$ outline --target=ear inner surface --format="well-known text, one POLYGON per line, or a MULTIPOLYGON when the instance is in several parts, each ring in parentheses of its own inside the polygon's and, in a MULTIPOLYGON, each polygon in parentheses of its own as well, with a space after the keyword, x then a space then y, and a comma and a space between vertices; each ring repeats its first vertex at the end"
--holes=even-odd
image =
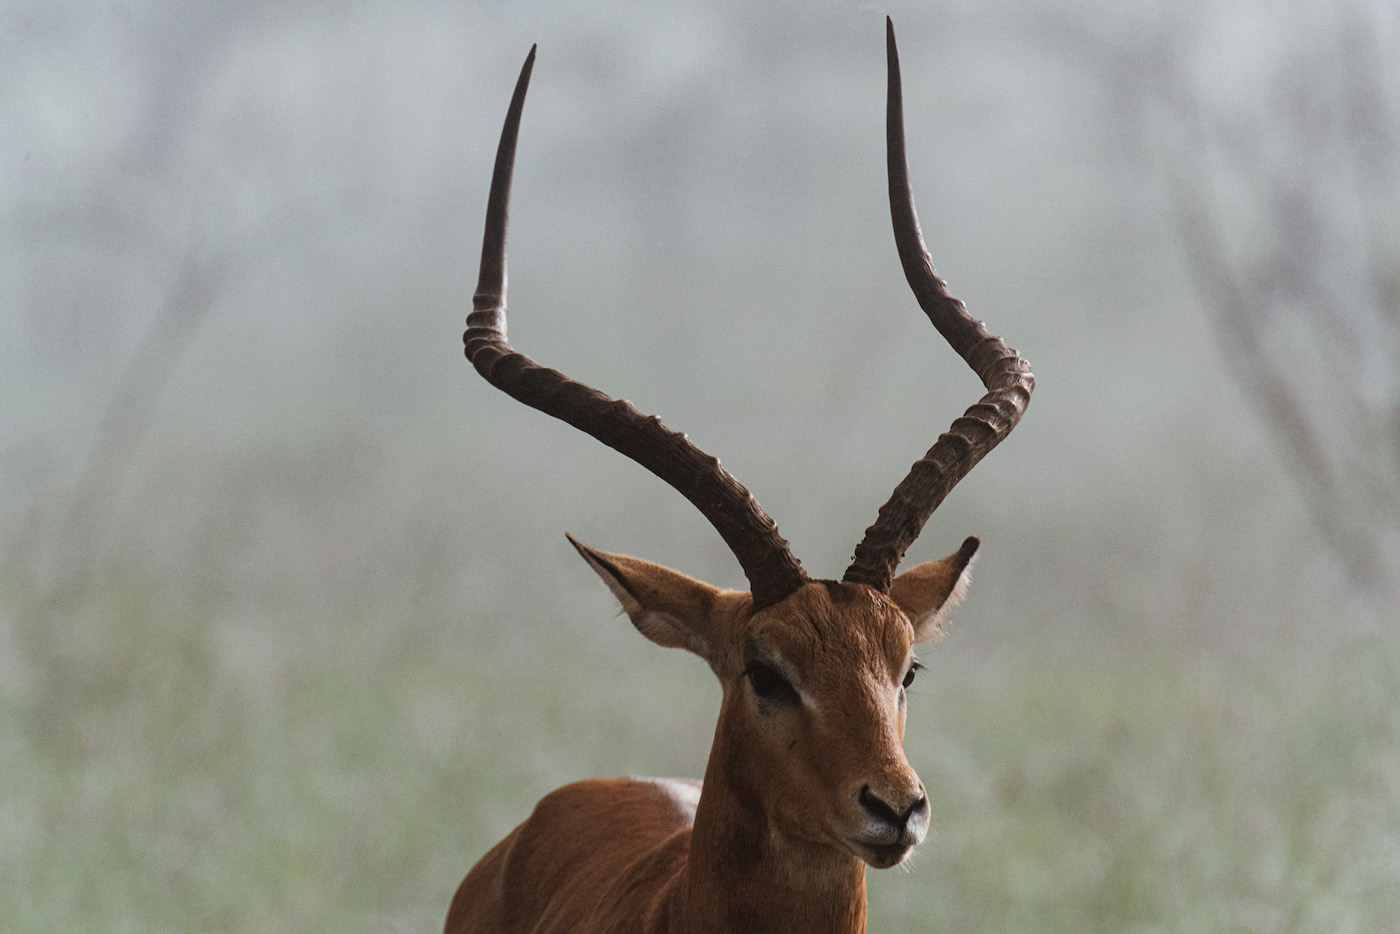
POLYGON ((968 537, 957 552, 946 557, 921 564, 902 573, 893 580, 889 591, 891 599, 910 617, 915 629, 915 641, 921 643, 942 637, 944 624, 953 610, 963 599, 970 584, 970 572, 979 544, 978 538, 968 537))
POLYGON ((686 649, 708 660, 710 655, 710 634, 720 589, 654 563, 635 558, 598 551, 583 545, 571 536, 566 537, 610 589, 638 631, 662 647, 686 649))

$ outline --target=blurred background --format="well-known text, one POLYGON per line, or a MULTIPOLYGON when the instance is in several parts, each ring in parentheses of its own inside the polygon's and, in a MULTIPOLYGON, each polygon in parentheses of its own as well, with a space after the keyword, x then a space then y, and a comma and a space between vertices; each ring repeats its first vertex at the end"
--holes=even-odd
POLYGON ((541 46, 518 155, 510 247, 512 342, 526 353, 658 415, 720 458, 774 516, 811 573, 835 578, 895 482, 981 389, 912 302, 889 235, 883 159, 884 14, 900 31, 912 180, 931 253, 957 296, 1032 362, 1039 386, 1025 421, 947 500, 908 556, 913 563, 983 538, 975 586, 914 690, 907 746, 932 798, 935 830, 906 871, 871 874, 871 931, 1377 931, 1400 911, 1400 264, 1400 18, 1390 3, 829 2, 515 3, 92 3, 9 0, 0 5, 0 927, 8 931, 436 931, 466 869, 552 786, 597 774, 702 774, 720 691, 703 664, 640 639, 562 536, 661 562, 724 587, 745 582, 719 537, 677 493, 609 449, 489 388, 461 358, 493 151, 513 82, 531 42, 541 46))

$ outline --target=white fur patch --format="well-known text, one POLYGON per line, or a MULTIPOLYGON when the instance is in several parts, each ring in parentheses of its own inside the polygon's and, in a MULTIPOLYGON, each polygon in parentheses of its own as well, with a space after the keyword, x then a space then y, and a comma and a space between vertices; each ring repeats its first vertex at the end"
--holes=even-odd
POLYGON ((701 785, 698 781, 672 778, 640 778, 639 781, 649 782, 666 795, 676 807, 678 814, 692 823, 700 799, 701 785))

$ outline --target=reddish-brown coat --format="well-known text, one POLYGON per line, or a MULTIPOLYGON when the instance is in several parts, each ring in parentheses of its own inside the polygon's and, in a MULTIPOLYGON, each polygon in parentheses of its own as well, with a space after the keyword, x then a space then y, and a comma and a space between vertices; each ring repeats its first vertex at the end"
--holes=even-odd
POLYGON ((892 25, 887 22, 887 144, 892 220, 902 265, 921 308, 989 389, 912 468, 865 535, 842 582, 810 581, 756 500, 710 456, 653 418, 515 352, 505 339, 505 232, 514 150, 534 49, 523 67, 503 129, 489 198, 479 283, 464 339, 467 356, 487 380, 518 399, 578 427, 650 469, 688 498, 715 526, 743 567, 753 594, 723 591, 648 562, 575 546, 613 592, 639 631, 661 646, 684 648, 704 658, 720 680, 724 697, 704 783, 692 815, 686 785, 675 780, 590 781, 567 786, 543 798, 532 815, 474 867, 459 888, 447 920, 446 934, 726 934, 864 932, 866 866, 894 866, 922 839, 928 822, 928 801, 902 750, 906 687, 913 671, 912 645, 938 636, 948 611, 961 598, 977 542, 969 538, 956 554, 893 576, 900 559, 943 497, 1020 420, 1035 382, 1027 363, 966 312, 933 269, 918 227, 905 162, 898 61, 892 25))
POLYGON ((755 612, 748 593, 721 590, 649 562, 576 546, 614 593, 638 630, 662 646, 686 648, 704 658, 721 682, 723 697, 704 784, 671 779, 592 780, 564 786, 543 798, 529 818, 485 856, 463 880, 445 925, 447 934, 755 934, 781 932, 848 934, 865 931, 865 865, 893 866, 923 837, 928 813, 923 788, 902 752, 906 700, 902 683, 911 669, 914 643, 937 638, 949 601, 961 595, 972 555, 966 550, 911 570, 898 579, 910 611, 863 584, 812 582, 773 607, 755 612), (793 693, 783 700, 766 699, 753 682, 755 663, 779 672, 793 693), (910 816, 897 827, 882 825, 863 800, 871 796, 910 816))

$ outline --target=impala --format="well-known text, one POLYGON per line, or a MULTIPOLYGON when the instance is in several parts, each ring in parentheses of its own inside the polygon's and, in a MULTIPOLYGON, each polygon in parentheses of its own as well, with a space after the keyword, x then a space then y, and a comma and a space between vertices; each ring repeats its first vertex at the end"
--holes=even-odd
POLYGON ((599 551, 568 539, 616 597, 636 628, 658 645, 687 649, 704 659, 722 684, 721 708, 703 783, 684 779, 611 779, 573 783, 544 796, 529 817, 471 868, 452 900, 445 931, 502 934, 857 932, 866 930, 865 868, 898 865, 927 833, 929 802, 902 749, 907 690, 918 668, 913 647, 939 637, 950 609, 963 597, 978 540, 968 537, 956 553, 895 575, 903 554, 952 487, 1015 426, 1027 407, 1034 383, 1029 364, 966 312, 933 269, 920 232, 907 177, 900 77, 893 28, 887 19, 887 163, 893 230, 904 273, 923 311, 988 390, 915 464, 866 532, 841 580, 811 580, 752 496, 714 458, 637 409, 532 361, 512 349, 505 337, 506 230, 514 151, 535 49, 526 58, 505 120, 490 188, 479 282, 464 338, 467 358, 490 383, 522 402, 564 420, 648 468, 690 500, 714 526, 740 562, 751 590, 723 590, 647 561, 599 551))

